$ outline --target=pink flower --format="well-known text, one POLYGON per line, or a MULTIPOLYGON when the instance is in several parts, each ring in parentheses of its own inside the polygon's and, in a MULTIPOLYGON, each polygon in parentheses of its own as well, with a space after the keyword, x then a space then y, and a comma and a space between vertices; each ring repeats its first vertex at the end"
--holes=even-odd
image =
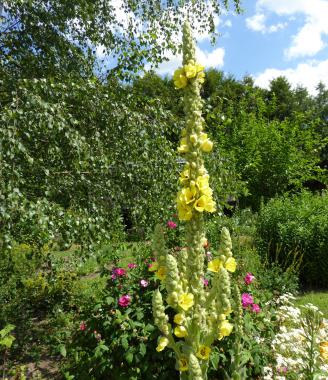
POLYGON ((121 307, 125 307, 129 306, 130 302, 131 304, 131 299, 130 295, 124 295, 120 297, 118 303, 121 307))
POLYGON ((137 264, 133 263, 129 263, 128 266, 129 269, 133 269, 137 267, 137 264))
POLYGON ((246 308, 254 303, 254 300, 251 294, 247 293, 243 293, 242 296, 242 307, 245 308, 246 308))
POLYGON ((202 281, 205 287, 206 286, 207 287, 209 283, 209 280, 204 277, 202 277, 202 281))
POLYGON ((248 272, 244 278, 244 281, 246 285, 248 285, 252 283, 255 278, 255 277, 252 273, 248 272))
POLYGON ((252 306, 252 311, 256 313, 258 313, 262 310, 261 309, 259 305, 254 303, 252 306))
POLYGON ((116 279, 116 275, 114 273, 111 275, 111 279, 114 280, 116 279))
POLYGON ((145 288, 149 285, 148 281, 147 281, 143 279, 140 281, 140 286, 144 288, 145 288))
POLYGON ((118 268, 114 269, 114 274, 117 276, 124 276, 126 274, 126 270, 122 268, 118 268))
POLYGON ((171 229, 175 229, 177 226, 177 224, 171 220, 170 219, 167 223, 167 227, 171 229))
POLYGON ((87 327, 85 323, 82 321, 79 327, 80 331, 82 331, 86 330, 86 326, 87 327))

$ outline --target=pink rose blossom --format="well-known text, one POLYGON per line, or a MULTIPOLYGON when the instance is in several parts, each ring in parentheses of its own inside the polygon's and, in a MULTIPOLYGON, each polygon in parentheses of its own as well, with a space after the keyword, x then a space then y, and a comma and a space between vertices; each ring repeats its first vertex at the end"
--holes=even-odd
POLYGON ((177 224, 171 220, 170 219, 167 223, 167 227, 171 229, 175 229, 177 226, 177 224))
POLYGON ((137 264, 133 263, 129 263, 128 266, 129 269, 133 269, 137 267, 137 264))
POLYGON ((252 273, 248 272, 244 278, 244 281, 246 285, 248 285, 252 283, 254 281, 255 277, 252 273))
POLYGON ((256 313, 258 313, 262 310, 261 309, 259 305, 254 303, 252 306, 252 311, 256 313))
POLYGON ((86 330, 86 326, 87 327, 85 323, 82 321, 79 327, 80 331, 82 331, 86 330))
POLYGON ((245 308, 246 308, 254 303, 254 300, 251 294, 247 293, 243 293, 242 296, 242 307, 245 308))
POLYGON ((114 269, 114 274, 117 276, 124 276, 126 274, 126 270, 122 268, 118 268, 114 269))
POLYGON ((149 285, 148 281, 147 281, 143 279, 140 281, 140 286, 144 288, 145 288, 149 285))
POLYGON ((130 295, 124 295, 120 297, 118 302, 121 307, 125 307, 129 306, 130 302, 131 304, 131 299, 130 295))

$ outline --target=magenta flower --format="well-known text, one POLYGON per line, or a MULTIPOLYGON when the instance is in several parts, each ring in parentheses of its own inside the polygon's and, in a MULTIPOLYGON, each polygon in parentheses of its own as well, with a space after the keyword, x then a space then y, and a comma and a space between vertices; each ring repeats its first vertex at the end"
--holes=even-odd
POLYGON ((171 229, 175 229, 177 226, 177 224, 171 220, 170 219, 167 223, 167 227, 171 229))
POLYGON ((121 307, 125 307, 129 306, 130 302, 131 304, 131 299, 130 295, 124 295, 119 298, 118 303, 121 307))
POLYGON ((252 306, 252 311, 256 313, 258 313, 262 310, 261 309, 259 305, 254 303, 252 306))
POLYGON ((252 305, 254 302, 254 300, 251 294, 247 293, 243 293, 242 296, 242 306, 243 308, 247 308, 247 307, 252 305))
POLYGON ((140 286, 144 288, 146 288, 149 284, 147 280, 142 279, 140 282, 140 286))
POLYGON ((202 281, 205 287, 207 287, 209 283, 209 280, 204 277, 202 277, 202 281))
POLYGON ((116 279, 116 275, 114 273, 111 275, 111 279, 114 281, 116 279))
POLYGON ((137 267, 137 264, 133 263, 129 263, 128 266, 129 269, 133 269, 137 267))
POLYGON ((248 272, 244 278, 244 281, 246 285, 248 285, 252 283, 254 281, 255 277, 252 273, 248 272))
POLYGON ((115 270, 113 271, 116 276, 124 276, 126 274, 126 270, 122 268, 115 268, 117 269, 113 269, 115 270))
POLYGON ((82 321, 79 327, 80 331, 82 331, 86 330, 86 326, 87 327, 85 323, 82 321))

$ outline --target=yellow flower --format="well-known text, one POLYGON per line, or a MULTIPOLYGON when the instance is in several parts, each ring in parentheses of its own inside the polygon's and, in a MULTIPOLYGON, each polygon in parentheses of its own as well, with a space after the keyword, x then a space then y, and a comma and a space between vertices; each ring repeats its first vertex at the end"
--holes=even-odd
POLYGON ((184 69, 182 68, 180 68, 176 70, 173 76, 173 78, 174 84, 177 89, 185 88, 188 82, 188 81, 185 75, 184 69))
POLYGON ((194 145, 197 143, 198 139, 197 135, 195 134, 191 134, 190 137, 190 142, 194 145))
POLYGON ((217 258, 209 262, 208 266, 208 270, 212 272, 218 273, 220 269, 221 269, 223 265, 222 266, 222 261, 219 259, 217 258))
POLYGON ((201 133, 200 136, 200 146, 201 150, 205 152, 209 152, 211 151, 213 147, 213 143, 212 142, 208 137, 206 133, 201 133))
POLYGON ((204 195, 211 197, 213 192, 211 188, 209 186, 209 175, 205 174, 207 175, 199 176, 198 176, 196 180, 196 184, 200 192, 204 195))
POLYGON ((178 299, 178 304, 182 309, 186 311, 193 306, 194 302, 194 298, 193 294, 189 293, 184 293, 180 295, 178 299))
POLYGON ((181 138, 180 142, 180 146, 178 148, 178 152, 181 153, 185 153, 189 151, 189 148, 186 137, 182 137, 184 138, 181 138))
POLYGON ((190 170, 188 169, 183 170, 180 174, 180 182, 181 184, 185 184, 189 179, 190 175, 190 170))
POLYGON ((166 275, 166 267, 162 266, 160 266, 155 274, 155 275, 158 279, 162 281, 163 280, 165 279, 166 275))
POLYGON ((202 195, 195 203, 194 205, 195 209, 199 212, 203 212, 204 210, 210 212, 216 212, 215 203, 212 198, 206 195, 202 195))
POLYGON ((185 318, 184 314, 180 313, 179 313, 175 315, 174 318, 174 323, 179 324, 177 325, 182 325, 184 323, 185 319, 185 318))
POLYGON ((213 143, 210 139, 206 139, 205 141, 201 143, 200 147, 203 152, 207 152, 207 153, 212 151, 213 147, 213 143))
POLYGON ((200 72, 197 74, 197 78, 201 84, 204 83, 205 79, 205 74, 204 72, 200 72))
POLYGON ((196 63, 196 69, 197 73, 199 73, 204 70, 205 67, 203 65, 196 63))
POLYGON ((159 352, 163 350, 167 346, 169 342, 168 338, 164 337, 160 337, 158 342, 158 346, 156 347, 156 351, 159 352))
POLYGON ((319 345, 320 356, 321 356, 324 361, 328 361, 328 341, 324 341, 326 342, 321 342, 319 345))
POLYGON ((187 371, 188 369, 188 362, 186 358, 183 357, 179 359, 179 363, 178 370, 182 372, 183 371, 187 371))
POLYGON ((177 337, 182 338, 186 337, 188 334, 188 333, 185 327, 183 326, 177 326, 176 328, 175 326, 174 333, 177 337))
POLYGON ((225 320, 221 322, 219 329, 218 339, 221 340, 222 338, 230 335, 233 329, 233 325, 226 320, 225 320))
POLYGON ((190 63, 184 66, 184 68, 185 74, 188 79, 193 78, 197 75, 197 66, 191 63, 190 63))
POLYGON ((155 262, 151 264, 150 265, 148 269, 148 271, 155 272, 153 271, 157 271, 158 268, 158 264, 159 263, 155 262))
POLYGON ((187 204, 191 203, 195 201, 196 189, 194 188, 189 187, 185 187, 181 190, 180 194, 179 199, 183 202, 187 204))
POLYGON ((187 221, 191 219, 192 217, 192 208, 184 203, 180 202, 178 202, 177 207, 178 212, 178 216, 179 220, 183 221, 187 221))
POLYGON ((224 265, 225 269, 230 272, 233 273, 235 272, 237 264, 235 259, 231 257, 229 257, 226 261, 224 265))
POLYGON ((211 352, 211 348, 207 346, 203 345, 200 345, 198 350, 196 354, 196 356, 200 359, 204 360, 208 360, 211 352))

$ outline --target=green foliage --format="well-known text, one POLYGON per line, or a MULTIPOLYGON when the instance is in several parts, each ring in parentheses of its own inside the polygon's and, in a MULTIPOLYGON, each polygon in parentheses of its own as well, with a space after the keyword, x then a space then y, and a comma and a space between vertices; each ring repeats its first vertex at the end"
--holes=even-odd
POLYGON ((306 192, 290 197, 286 196, 272 200, 266 205, 262 207, 257 224, 258 238, 257 244, 262 254, 267 256, 272 260, 276 260, 285 267, 291 265, 294 259, 294 255, 290 255, 290 252, 298 251, 302 254, 303 258, 300 269, 300 278, 303 285, 320 286, 326 287, 328 283, 327 281, 328 259, 327 255, 328 249, 328 230, 327 217, 328 209, 327 194, 317 195, 312 195, 306 192), (276 255, 278 249, 280 254, 276 255))
MULTIPOLYGON (((67 75, 67 73, 84 76, 91 74, 96 62, 110 58, 114 75, 127 76, 132 73, 137 73, 147 63, 159 64, 169 51, 177 52, 178 47, 175 41, 187 9, 194 24, 197 20, 198 29, 215 32, 214 16, 228 7, 229 0, 217 1, 178 2, 174 1, 164 2, 156 0, 151 2, 143 0, 133 1, 124 0, 113 2, 98 0, 90 2, 79 0, 72 3, 62 0, 51 0, 46 2, 16 0, 2 3, 4 10, 3 14, 4 20, 0 25, 0 53, 2 57, 0 71, 11 73, 12 78, 35 78, 67 75)), ((239 0, 234 0, 235 10, 239 12, 239 0)), ((103 64, 103 68, 108 69, 107 65, 103 64)))
POLYGON ((155 378, 166 379, 174 378, 175 374, 173 357, 168 352, 163 355, 156 352, 158 333, 153 324, 151 306, 152 292, 157 286, 152 273, 148 271, 148 264, 152 262, 150 256, 150 250, 134 248, 129 252, 135 256, 131 258, 130 264, 136 264, 136 268, 127 268, 122 276, 117 273, 118 267, 111 267, 105 261, 102 273, 107 279, 106 289, 101 298, 95 303, 84 309, 79 316, 79 321, 75 328, 75 332, 71 343, 66 345, 67 355, 67 361, 64 372, 72 374, 78 379, 97 379, 105 377, 111 379, 151 379, 155 378), (119 298, 124 295, 130 295, 131 303, 125 307, 118 304, 119 298), (147 286, 143 287, 140 281, 147 280, 147 286))

